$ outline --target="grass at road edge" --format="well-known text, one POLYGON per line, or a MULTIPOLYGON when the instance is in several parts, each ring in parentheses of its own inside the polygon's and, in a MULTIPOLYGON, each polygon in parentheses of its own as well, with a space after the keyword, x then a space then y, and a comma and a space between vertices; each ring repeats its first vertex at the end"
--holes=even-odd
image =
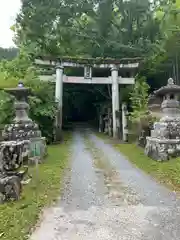
POLYGON ((176 191, 180 191, 180 158, 172 159, 170 161, 164 162, 158 162, 151 159, 144 154, 144 150, 136 145, 137 144, 132 144, 126 143, 128 144, 118 143, 113 143, 113 139, 107 136, 108 135, 100 134, 98 132, 97 136, 101 138, 106 142, 111 143, 111 139, 113 144, 113 146, 120 152, 125 156, 134 164, 145 172, 149 174, 154 178, 158 180, 159 182, 164 184, 171 189, 176 191))
POLYGON ((70 133, 65 133, 64 138, 64 142, 59 145, 53 145, 48 147, 48 156, 43 164, 40 164, 38 168, 38 173, 36 167, 31 167, 29 171, 33 177, 31 181, 28 185, 24 186, 23 189, 21 200, 17 202, 0 205, 0 240, 23 240, 28 239, 31 228, 36 225, 40 213, 43 208, 53 203, 59 197, 61 188, 60 189, 60 184, 63 177, 64 169, 68 166, 69 153, 70 149, 71 137, 70 133))

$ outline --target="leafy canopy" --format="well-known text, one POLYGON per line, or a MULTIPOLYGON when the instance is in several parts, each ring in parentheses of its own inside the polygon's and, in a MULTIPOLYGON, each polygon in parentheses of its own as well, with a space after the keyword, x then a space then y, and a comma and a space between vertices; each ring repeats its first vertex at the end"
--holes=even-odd
POLYGON ((136 79, 136 84, 135 82, 134 90, 130 93, 130 97, 132 106, 131 118, 132 122, 137 122, 146 117, 147 117, 148 110, 148 106, 149 94, 148 95, 149 86, 147 83, 145 78, 143 76, 142 78, 136 79))
POLYGON ((147 0, 134 0, 128 1, 118 0, 83 0, 79 1, 75 0, 23 0, 21 11, 17 18, 16 24, 13 28, 16 34, 16 43, 20 46, 24 46, 28 52, 42 55, 44 54, 78 56, 107 57, 119 58, 123 57, 146 56, 154 50, 159 33, 159 27, 160 21, 155 17, 154 12, 155 4, 147 0))

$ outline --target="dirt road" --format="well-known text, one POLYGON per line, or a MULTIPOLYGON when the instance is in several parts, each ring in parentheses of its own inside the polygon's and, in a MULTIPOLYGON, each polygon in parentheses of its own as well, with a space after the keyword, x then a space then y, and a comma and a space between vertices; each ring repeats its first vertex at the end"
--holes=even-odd
POLYGON ((71 169, 66 175, 63 193, 61 200, 56 206, 46 210, 39 228, 32 234, 30 240, 111 240, 172 240, 180 240, 180 201, 176 199, 176 194, 168 190, 163 186, 155 182, 152 178, 133 166, 125 157, 116 151, 113 147, 94 135, 91 131, 75 131, 72 147, 72 156, 71 169))

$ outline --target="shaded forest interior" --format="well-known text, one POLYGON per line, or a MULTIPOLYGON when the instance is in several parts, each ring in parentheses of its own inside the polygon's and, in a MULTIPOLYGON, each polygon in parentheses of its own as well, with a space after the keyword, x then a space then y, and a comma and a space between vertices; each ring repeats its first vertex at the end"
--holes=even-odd
POLYGON ((95 119, 97 114, 96 103, 96 98, 100 96, 95 96, 94 91, 94 86, 89 84, 64 84, 64 88, 65 94, 63 101, 63 114, 65 118, 64 120, 71 121, 77 121, 79 122, 84 121, 93 120, 95 119), (70 96, 66 97, 66 95, 67 94, 70 96))
MULTIPOLYGON (((63 123, 70 122, 91 122, 96 123, 98 115, 99 109, 100 104, 107 102, 111 102, 111 85, 99 84, 72 84, 64 83, 63 86, 63 123)), ((95 77, 109 77, 111 74, 110 70, 103 69, 93 69, 92 76, 95 77)), ((69 71, 66 71, 66 74, 70 76, 78 76, 82 77, 84 74, 84 69, 78 69, 74 68, 69 71)))

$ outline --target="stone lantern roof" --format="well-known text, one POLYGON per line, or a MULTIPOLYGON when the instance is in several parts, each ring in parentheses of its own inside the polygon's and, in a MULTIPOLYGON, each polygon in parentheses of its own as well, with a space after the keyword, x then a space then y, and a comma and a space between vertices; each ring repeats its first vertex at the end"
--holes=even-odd
POLYGON ((14 96, 19 100, 21 99, 22 101, 22 98, 27 98, 31 93, 32 95, 31 89, 29 87, 25 87, 22 81, 19 81, 18 86, 14 88, 4 88, 4 91, 14 96))
POLYGON ((162 87, 159 89, 155 91, 154 92, 155 95, 158 96, 163 96, 167 94, 180 93, 180 86, 175 84, 174 85, 174 81, 171 77, 170 79, 169 77, 167 85, 162 87))

